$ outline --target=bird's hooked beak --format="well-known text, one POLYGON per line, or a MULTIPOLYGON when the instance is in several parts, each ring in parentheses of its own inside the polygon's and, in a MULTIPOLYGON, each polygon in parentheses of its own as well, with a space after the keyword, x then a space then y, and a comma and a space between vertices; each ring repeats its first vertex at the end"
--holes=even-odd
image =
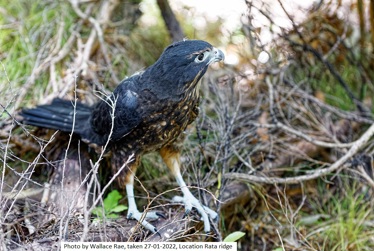
POLYGON ((224 61, 225 58, 224 53, 220 50, 214 47, 213 48, 210 53, 208 57, 209 59, 207 65, 211 65, 210 64, 215 62, 224 61))

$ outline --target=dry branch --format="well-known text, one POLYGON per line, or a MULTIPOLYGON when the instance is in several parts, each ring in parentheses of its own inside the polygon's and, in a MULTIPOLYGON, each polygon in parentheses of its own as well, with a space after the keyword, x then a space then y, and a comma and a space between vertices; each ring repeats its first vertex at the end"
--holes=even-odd
POLYGON ((253 175, 244 174, 238 173, 229 173, 225 174, 225 178, 238 180, 246 182, 251 182, 273 184, 281 183, 284 184, 295 184, 300 182, 314 179, 328 175, 337 170, 345 165, 347 161, 353 157, 368 142, 374 133, 374 124, 369 127, 369 128, 352 146, 347 153, 329 167, 324 169, 319 169, 310 174, 293 177, 286 178, 266 177, 261 177, 253 175))
POLYGON ((169 0, 157 0, 157 3, 161 11, 161 13, 168 31, 171 38, 173 42, 184 40, 185 36, 179 23, 175 16, 173 11, 168 1, 169 0))

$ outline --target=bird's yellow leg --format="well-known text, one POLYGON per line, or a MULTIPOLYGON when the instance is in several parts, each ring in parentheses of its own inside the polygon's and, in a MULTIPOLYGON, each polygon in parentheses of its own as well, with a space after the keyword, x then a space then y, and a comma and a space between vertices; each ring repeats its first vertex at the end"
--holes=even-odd
POLYGON ((164 161, 174 176, 177 182, 180 187, 184 197, 176 196, 173 199, 173 201, 182 203, 185 205, 186 215, 191 211, 194 206, 197 210, 201 216, 204 223, 204 231, 208 233, 210 230, 210 226, 209 217, 215 220, 218 216, 216 212, 207 207, 202 205, 196 197, 192 194, 184 181, 180 171, 181 162, 180 161, 180 155, 179 151, 176 147, 172 146, 163 147, 163 148, 159 151, 164 161))

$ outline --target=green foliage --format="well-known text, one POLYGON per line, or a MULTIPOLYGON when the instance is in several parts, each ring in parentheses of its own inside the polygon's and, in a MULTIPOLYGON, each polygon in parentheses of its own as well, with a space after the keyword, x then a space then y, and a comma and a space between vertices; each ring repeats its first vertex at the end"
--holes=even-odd
POLYGON ((142 5, 143 9, 142 11, 148 15, 153 17, 153 21, 144 21, 139 23, 135 29, 131 32, 129 42, 127 45, 129 47, 129 51, 131 51, 134 61, 138 61, 144 62, 146 66, 153 64, 158 58, 161 54, 163 50, 166 46, 170 44, 170 39, 159 9, 155 2, 151 1, 144 1, 142 5), (139 41, 143 41, 140 44, 139 41))
POLYGON ((325 191, 325 195, 329 198, 324 198, 325 204, 323 201, 316 202, 316 212, 317 216, 314 219, 313 224, 305 224, 312 227, 309 239, 317 238, 323 245, 322 250, 338 251, 349 250, 373 250, 374 246, 373 242, 370 239, 374 233, 371 224, 367 224, 373 221, 372 206, 368 202, 368 198, 365 198, 367 192, 363 191, 359 185, 356 184, 346 188, 346 190, 339 195, 335 194, 331 195, 325 191))
POLYGON ((281 251, 285 250, 281 247, 280 247, 273 249, 273 251, 281 251))
POLYGON ((123 205, 118 205, 119 201, 122 197, 122 195, 116 190, 112 190, 107 196, 104 200, 103 203, 103 207, 100 206, 95 208, 92 212, 94 214, 100 219, 107 218, 111 219, 115 219, 119 217, 118 213, 122 212, 127 209, 127 207, 123 205))
POLYGON ((234 232, 230 234, 227 236, 226 237, 223 241, 224 242, 235 242, 241 238, 245 235, 245 233, 240 231, 235 231, 237 232, 234 232))
MULTIPOLYGON (((295 82, 310 85, 306 87, 311 88, 313 92, 322 92, 325 98, 325 102, 333 106, 338 107, 344 110, 351 110, 355 108, 353 102, 348 95, 346 90, 338 82, 331 74, 329 71, 327 71, 325 66, 321 64, 317 64, 306 68, 294 67, 296 68, 291 67, 290 75, 294 77, 295 82)), ((355 76, 355 71, 358 70, 351 66, 347 66, 341 73, 344 80, 348 84, 350 89, 355 94, 356 98, 362 95, 359 95, 360 91, 354 80, 355 76)), ((305 86, 303 86, 300 88, 305 89, 305 86)))
MULTIPOLYGON (((24 84, 32 71, 36 69, 41 61, 49 56, 55 50, 57 50, 56 45, 63 46, 67 39, 68 31, 75 22, 75 15, 71 9, 69 2, 51 1, 29 1, 25 0, 13 1, 0 0, 0 6, 6 6, 5 13, 0 16, 0 60, 3 66, 7 76, 0 74, 0 83, 5 83, 9 80, 14 87, 18 87, 24 84), (51 43, 51 40, 60 42, 55 44, 51 43)), ((44 90, 48 83, 48 71, 44 74, 40 74, 35 81, 35 86, 44 88, 33 89, 37 92, 44 90)))

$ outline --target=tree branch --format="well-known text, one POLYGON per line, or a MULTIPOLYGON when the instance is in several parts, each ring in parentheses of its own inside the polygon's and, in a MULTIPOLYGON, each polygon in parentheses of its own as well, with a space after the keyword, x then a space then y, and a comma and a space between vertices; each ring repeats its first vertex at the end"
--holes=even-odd
POLYGON ((174 42, 182 40, 185 36, 180 25, 173 12, 167 0, 157 0, 157 3, 159 7, 166 26, 168 30, 170 37, 172 40, 174 42))

